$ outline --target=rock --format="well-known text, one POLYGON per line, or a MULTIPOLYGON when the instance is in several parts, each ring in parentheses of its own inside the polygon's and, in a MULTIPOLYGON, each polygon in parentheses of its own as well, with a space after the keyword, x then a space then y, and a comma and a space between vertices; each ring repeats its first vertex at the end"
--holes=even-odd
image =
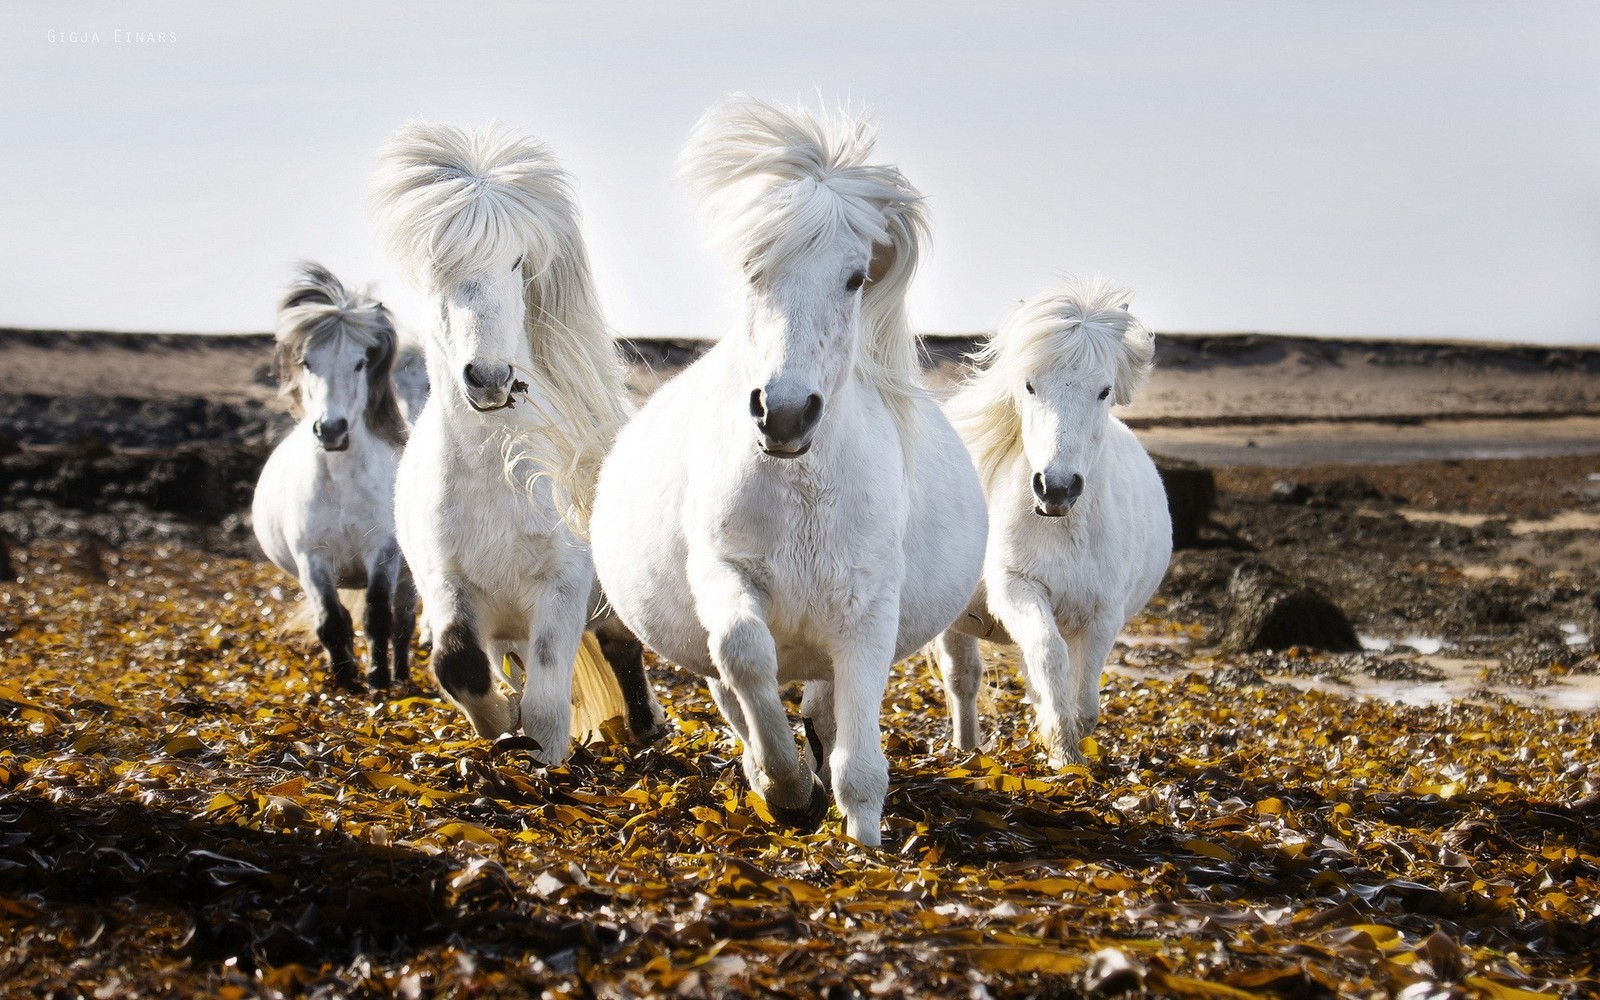
POLYGON ((1107 997, 1142 990, 1145 984, 1145 970, 1120 949, 1108 947, 1094 953, 1084 974, 1084 994, 1095 997, 1107 997))
POLYGON ((1236 568, 1228 586, 1225 626, 1220 645, 1233 652, 1280 651, 1294 646, 1314 648, 1332 652, 1356 652, 1361 648, 1349 619, 1339 607, 1317 591, 1294 582, 1263 562, 1249 560, 1236 568))
POLYGON ((1214 474, 1208 469, 1178 460, 1163 458, 1157 466, 1165 491, 1172 524, 1173 546, 1176 550, 1195 546, 1202 527, 1208 523, 1215 504, 1216 490, 1214 474))
POLYGON ((1274 503, 1287 504, 1304 504, 1312 495, 1311 489, 1303 483, 1287 479, 1274 481, 1269 496, 1274 503))

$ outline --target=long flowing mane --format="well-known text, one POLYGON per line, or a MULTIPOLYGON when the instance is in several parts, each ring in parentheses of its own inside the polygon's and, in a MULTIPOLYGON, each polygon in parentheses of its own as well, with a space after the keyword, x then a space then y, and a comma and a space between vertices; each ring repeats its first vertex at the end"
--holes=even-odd
POLYGON ((632 414, 624 392, 620 359, 596 296, 570 178, 543 144, 494 124, 478 131, 412 121, 382 147, 373 187, 374 212, 389 249, 426 287, 435 292, 522 255, 527 338, 534 370, 521 374, 541 387, 552 409, 532 431, 557 457, 557 469, 542 470, 565 489, 579 520, 585 522, 599 466, 616 433, 632 414))
POLYGON ((367 351, 368 396, 364 419, 375 435, 397 446, 404 446, 407 428, 399 409, 391 376, 397 348, 397 337, 388 309, 364 290, 348 291, 326 267, 310 262, 299 262, 293 279, 279 303, 275 334, 274 372, 278 380, 281 394, 289 398, 296 417, 300 416, 299 391, 302 360, 308 350, 330 340, 346 336, 367 351))
POLYGON ((945 408, 950 419, 967 444, 987 489, 1005 461, 1021 448, 1021 414, 1016 403, 1023 383, 1036 372, 1048 369, 1112 369, 1115 404, 1129 405, 1153 369, 1154 335, 1126 310, 1133 294, 1127 287, 1101 276, 1087 281, 1066 275, 1057 287, 1027 300, 1007 317, 997 332, 974 356, 977 368, 945 408))
POLYGON ((695 126, 680 159, 680 173, 702 204, 718 240, 751 276, 782 267, 846 230, 873 244, 873 256, 862 306, 863 350, 857 352, 856 375, 879 390, 895 415, 904 444, 911 439, 922 389, 916 347, 905 308, 905 294, 918 263, 920 242, 927 237, 927 212, 921 195, 895 166, 868 163, 877 135, 869 119, 843 111, 831 116, 787 109, 744 95, 733 95, 709 109, 695 126))

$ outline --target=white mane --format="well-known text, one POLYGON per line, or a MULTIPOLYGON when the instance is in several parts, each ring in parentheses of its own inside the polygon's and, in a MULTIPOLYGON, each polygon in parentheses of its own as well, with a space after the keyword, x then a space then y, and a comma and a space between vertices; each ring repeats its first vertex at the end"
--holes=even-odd
POLYGON ((558 456, 556 469, 547 470, 556 483, 571 484, 569 500, 580 521, 585 521, 600 463, 615 434, 630 416, 617 352, 596 296, 570 179, 543 144, 494 124, 478 131, 412 121, 382 147, 373 188, 374 211, 388 247, 430 289, 437 291, 523 256, 527 338, 534 361, 533 371, 518 373, 540 386, 552 405, 542 424, 531 429, 558 456))
POLYGON ((950 419, 971 450, 982 481, 988 486, 1004 461, 1021 448, 1021 415, 1015 402, 1025 380, 1042 369, 1113 370, 1113 392, 1116 405, 1130 404, 1153 370, 1154 334, 1126 310, 1133 293, 1115 281, 1098 276, 1088 282, 1066 275, 1057 288, 1037 295, 1017 308, 974 358, 978 368, 946 407, 950 419))
POLYGON ((858 377, 878 388, 894 414, 904 442, 910 439, 920 387, 916 350, 903 299, 918 262, 919 242, 927 236, 927 216, 922 197, 896 167, 865 162, 872 153, 876 134, 871 121, 845 113, 819 118, 804 110, 790 110, 743 95, 734 95, 710 108, 696 124, 680 159, 680 173, 701 203, 719 241, 752 277, 781 268, 846 230, 874 246, 862 308, 863 346, 855 361, 858 377))

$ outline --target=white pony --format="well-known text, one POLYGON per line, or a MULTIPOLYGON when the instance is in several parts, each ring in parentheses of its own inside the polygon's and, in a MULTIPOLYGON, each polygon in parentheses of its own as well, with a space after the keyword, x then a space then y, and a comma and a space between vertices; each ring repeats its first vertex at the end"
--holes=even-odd
POLYGON ((1082 760, 1078 742, 1098 724, 1100 675, 1120 629, 1153 596, 1171 557, 1171 526, 1163 485, 1148 454, 1110 407, 1130 403, 1153 369, 1154 336, 1127 311, 1130 291, 1103 278, 1087 284, 1068 278, 1061 286, 1020 305, 977 356, 980 369, 947 405, 947 412, 970 450, 984 483, 991 519, 982 586, 967 613, 940 637, 936 652, 950 700, 955 745, 966 750, 979 746, 977 699, 982 670, 978 638, 1020 645, 1027 687, 1052 765, 1082 760))
POLYGON ((415 592, 396 541, 392 504, 397 465, 407 432, 390 379, 397 344, 393 326, 385 307, 364 293, 349 293, 329 271, 315 264, 303 263, 279 306, 274 366, 283 394, 291 396, 302 419, 271 454, 258 481, 253 503, 253 526, 260 545, 272 562, 298 578, 314 610, 316 635, 327 650, 334 684, 359 690, 351 616, 339 601, 338 588, 365 588, 364 626, 371 659, 367 682, 380 688, 409 678, 409 649, 415 617, 415 592))
MULTIPOLYGON (((586 501, 602 453, 629 414, 617 355, 597 302, 568 177, 543 145, 497 127, 474 131, 412 122, 384 144, 373 190, 375 209, 385 241, 436 301, 440 315, 424 346, 431 391, 402 460, 395 504, 400 542, 417 581, 433 641, 432 666, 442 688, 486 739, 521 730, 538 744, 540 758, 553 763, 566 758, 571 738, 574 663, 597 590, 589 548, 573 531, 552 489, 529 489, 537 473, 556 468, 586 487, 573 495, 586 501), (495 676, 506 662, 523 672, 520 696, 501 690, 495 676)), ((653 735, 664 718, 644 675, 639 643, 615 627, 605 632, 629 727, 639 739, 653 735)))
POLYGON ((878 721, 891 664, 929 641, 961 612, 978 581, 986 524, 981 488, 960 440, 917 382, 919 369, 903 303, 926 225, 921 197, 894 167, 869 164, 874 136, 866 123, 843 116, 831 122, 736 95, 711 109, 696 125, 681 167, 747 277, 745 318, 740 326, 654 395, 619 436, 601 472, 591 525, 596 565, 610 600, 626 623, 658 653, 706 677, 719 707, 744 745, 743 768, 749 782, 782 821, 813 829, 826 814, 828 773, 850 837, 876 846, 888 777, 878 721), (806 760, 800 761, 778 686, 805 680, 806 760))

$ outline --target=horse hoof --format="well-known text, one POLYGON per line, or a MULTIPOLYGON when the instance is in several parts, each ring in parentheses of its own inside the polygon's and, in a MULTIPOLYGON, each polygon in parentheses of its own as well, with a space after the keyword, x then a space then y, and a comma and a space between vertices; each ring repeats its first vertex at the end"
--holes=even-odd
POLYGON ((339 691, 347 693, 363 693, 367 690, 357 673, 340 671, 332 674, 332 686, 339 691))
POLYGON ((651 719, 642 726, 637 728, 630 724, 629 729, 630 742, 638 746, 647 747, 657 742, 667 734, 669 727, 664 720, 659 721, 651 719))
POLYGON ((768 800, 768 807, 777 822, 804 832, 813 832, 819 828, 826 816, 830 803, 827 789, 814 774, 810 802, 804 808, 794 809, 784 807, 768 800))
POLYGON ((379 673, 374 671, 367 674, 367 685, 371 688, 377 690, 387 689, 390 685, 391 681, 389 673, 379 673))

